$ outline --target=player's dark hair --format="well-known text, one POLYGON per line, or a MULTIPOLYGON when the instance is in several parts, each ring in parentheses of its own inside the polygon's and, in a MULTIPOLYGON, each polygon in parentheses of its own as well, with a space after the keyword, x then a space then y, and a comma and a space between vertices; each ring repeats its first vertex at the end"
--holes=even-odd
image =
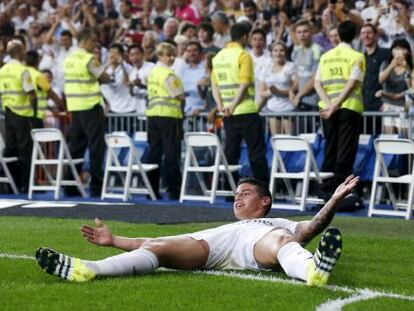
POLYGON ((259 180, 252 177, 247 177, 240 179, 237 184, 237 186, 247 183, 252 185, 255 186, 260 198, 266 197, 266 196, 270 198, 270 202, 267 207, 266 205, 266 210, 265 214, 266 216, 269 212, 272 204, 272 196, 268 187, 265 183, 259 180))

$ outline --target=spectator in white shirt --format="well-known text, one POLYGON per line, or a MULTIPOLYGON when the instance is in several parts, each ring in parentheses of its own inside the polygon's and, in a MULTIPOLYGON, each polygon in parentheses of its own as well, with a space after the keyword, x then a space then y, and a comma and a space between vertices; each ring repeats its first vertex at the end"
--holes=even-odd
POLYGON ((177 53, 177 55, 171 68, 174 70, 177 76, 182 77, 185 64, 185 57, 184 55, 189 41, 187 37, 182 35, 179 35, 175 36, 174 41, 176 45, 177 53))
MULTIPOLYGON (((101 86, 101 91, 109 107, 110 113, 135 113, 136 109, 134 101, 132 101, 129 91, 129 76, 133 68, 128 63, 124 61, 124 47, 120 44, 116 43, 110 46, 108 59, 108 63, 106 67, 106 71, 112 78, 112 83, 101 86)), ((117 124, 117 128, 111 130, 123 131, 121 130, 129 130, 128 125, 122 124, 117 124)))
POLYGON ((71 32, 65 29, 60 35, 59 41, 58 45, 52 45, 50 51, 53 55, 53 66, 52 70, 55 78, 57 88, 62 92, 64 87, 64 79, 63 66, 64 62, 67 57, 76 47, 73 41, 73 37, 71 32))
MULTIPOLYGON (((266 48, 266 34, 264 30, 258 28, 253 30, 251 34, 251 41, 250 41, 252 49, 248 52, 251 56, 253 61, 255 81, 255 87, 257 91, 259 88, 259 83, 258 78, 263 70, 270 68, 272 63, 272 60, 266 48)), ((259 92, 256 92, 256 102, 258 102, 260 96, 259 92)))
POLYGON ((198 90, 197 83, 201 80, 206 76, 205 65, 202 59, 202 47, 198 41, 192 41, 187 44, 186 51, 186 62, 183 69, 181 77, 179 76, 183 84, 186 100, 184 111, 186 114, 190 114, 194 116, 198 116, 201 111, 206 109, 206 105, 204 100, 199 96, 198 90))
MULTIPOLYGON (((287 47, 283 42, 279 41, 274 43, 272 46, 272 66, 263 72, 260 78, 260 90, 261 100, 259 103, 259 108, 267 102, 267 108, 274 113, 293 111, 295 107, 291 100, 294 96, 293 90, 297 88, 297 74, 295 64, 286 60, 287 52, 287 47)), ((278 134, 293 134, 293 122, 287 118, 269 118, 269 126, 271 135, 278 134)))
POLYGON ((16 16, 14 16, 11 20, 14 24, 15 28, 18 30, 23 29, 27 31, 29 29, 30 25, 34 20, 34 18, 30 15, 29 6, 26 4, 21 4, 18 8, 16 16))
POLYGON ((145 61, 143 48, 139 45, 131 45, 128 49, 128 59, 132 66, 132 69, 129 76, 129 82, 130 94, 134 102, 135 102, 136 112, 141 115, 145 114, 147 103, 147 81, 149 73, 155 65, 154 63, 145 61))

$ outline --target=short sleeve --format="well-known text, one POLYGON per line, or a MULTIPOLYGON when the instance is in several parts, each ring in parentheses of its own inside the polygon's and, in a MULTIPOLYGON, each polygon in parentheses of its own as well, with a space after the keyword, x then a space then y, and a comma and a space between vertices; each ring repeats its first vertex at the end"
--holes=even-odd
POLYGON ((34 85, 29 72, 30 71, 27 70, 23 71, 21 78, 22 87, 25 92, 27 93, 34 90, 34 85))
POLYGON ((291 77, 297 74, 297 69, 295 64, 291 62, 288 62, 286 68, 286 74, 290 77, 291 77))
POLYGON ((314 77, 315 80, 320 80, 320 66, 318 65, 315 75, 315 79, 314 77))
POLYGON ((103 67, 98 60, 94 57, 87 63, 88 70, 94 77, 99 78, 104 71, 104 69, 103 67))
POLYGON ((51 86, 50 85, 49 81, 48 81, 46 76, 43 74, 40 74, 35 82, 37 86, 38 85, 43 91, 47 92, 49 91, 51 86))
POLYGON ((282 218, 265 218, 265 220, 270 222, 276 228, 281 228, 285 229, 289 231, 293 234, 295 233, 296 227, 298 223, 299 222, 297 222, 282 218))
POLYGON ((175 75, 172 74, 168 76, 165 82, 167 88, 171 96, 174 97, 175 97, 185 93, 184 92, 182 84, 178 77, 175 75))
POLYGON ((380 72, 384 71, 388 66, 389 65, 388 61, 383 61, 381 64, 380 68, 380 72))
POLYGON ((365 60, 363 56, 354 62, 351 73, 351 74, 349 78, 353 80, 356 80, 360 82, 363 82, 365 74, 365 60))
POLYGON ((241 53, 239 61, 240 69, 239 74, 240 82, 243 83, 250 83, 254 82, 254 74, 253 61, 251 57, 248 53, 244 51, 244 52, 241 53))

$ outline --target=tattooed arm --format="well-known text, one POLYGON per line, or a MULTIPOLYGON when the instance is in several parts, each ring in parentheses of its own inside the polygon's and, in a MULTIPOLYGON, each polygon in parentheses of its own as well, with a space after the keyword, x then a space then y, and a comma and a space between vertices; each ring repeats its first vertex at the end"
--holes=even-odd
POLYGON ((337 207, 342 200, 354 189, 358 182, 360 177, 355 177, 351 174, 341 185, 340 184, 331 198, 319 212, 314 216, 312 220, 299 222, 296 227, 295 234, 295 240, 299 243, 304 245, 311 241, 314 237, 321 233, 325 229, 326 229, 332 220, 336 212, 337 207))

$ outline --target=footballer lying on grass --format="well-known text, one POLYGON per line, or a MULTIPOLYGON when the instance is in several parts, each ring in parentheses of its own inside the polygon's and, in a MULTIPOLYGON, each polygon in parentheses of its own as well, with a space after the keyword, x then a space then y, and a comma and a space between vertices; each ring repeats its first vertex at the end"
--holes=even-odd
POLYGON ((79 282, 89 281, 99 276, 121 276, 151 273, 159 267, 187 270, 196 269, 222 270, 227 269, 248 269, 252 270, 271 269, 280 265, 288 276, 306 281, 310 285, 322 286, 326 284, 329 276, 341 253, 342 241, 340 231, 335 228, 329 228, 324 232, 314 255, 302 247, 327 228, 334 216, 337 206, 357 185, 359 178, 351 175, 336 190, 331 198, 312 220, 296 222, 280 218, 263 218, 270 210, 272 199, 268 188, 260 182, 252 178, 246 178, 239 181, 235 195, 234 213, 239 222, 188 234, 156 238, 129 238, 117 236, 100 220, 96 219, 96 227, 82 226, 81 231, 87 241, 100 246, 111 246, 128 252, 97 261, 83 260, 65 255, 48 248, 39 248, 36 253, 37 262, 45 272, 70 281, 79 282))

